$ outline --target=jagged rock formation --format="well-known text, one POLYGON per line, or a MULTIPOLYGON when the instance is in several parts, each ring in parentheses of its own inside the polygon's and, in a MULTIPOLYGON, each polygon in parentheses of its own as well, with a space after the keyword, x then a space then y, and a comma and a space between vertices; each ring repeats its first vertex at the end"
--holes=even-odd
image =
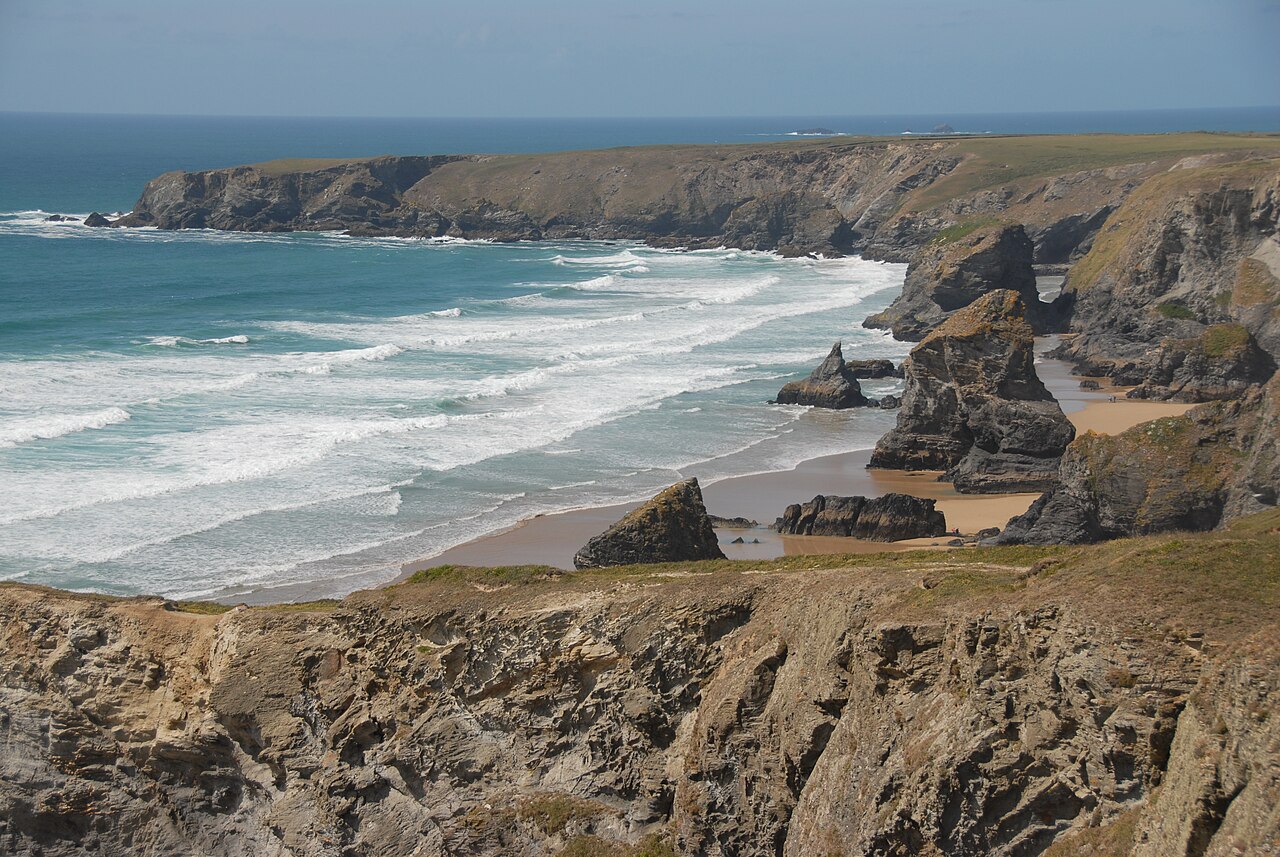
POLYGON ((181 611, 154 599, 121 600, 9 585, 0 588, 0 696, 5 738, 0 758, 0 851, 21 856, 229 854, 534 857, 559 853, 725 855, 1031 854, 1124 827, 1138 830, 1138 853, 1155 857, 1257 849, 1280 833, 1275 812, 1277 650, 1275 578, 1280 549, 1274 514, 1246 532, 1086 547, 1032 564, 1024 550, 971 552, 963 564, 909 554, 841 568, 778 572, 756 562, 713 573, 559 574, 507 570, 427 573, 417 582, 309 607, 236 609, 221 616, 181 611))
POLYGON ((1054 329, 1065 314, 1063 307, 1043 305, 1039 298, 1033 266, 1033 245, 1021 225, 996 223, 984 225, 953 235, 944 233, 920 249, 910 264, 902 291, 887 309, 866 319, 862 326, 875 329, 889 329, 897 340, 919 341, 951 315, 991 291, 1006 289, 1019 293, 1034 332, 1041 333, 1054 329))
POLYGON ((1210 530, 1228 519, 1276 506, 1280 489, 1280 382, 1278 378, 1265 387, 1254 387, 1242 398, 1204 405, 1178 417, 1154 420, 1112 437, 1088 433, 1075 440, 1062 456, 1060 485, 1037 500, 1026 513, 1011 520, 995 543, 1056 544, 1088 543, 1121 536, 1179 530, 1210 530))
POLYGON ((1275 141, 1214 135, 1163 135, 1143 138, 899 139, 835 140, 728 146, 647 147, 529 155, 458 155, 350 160, 297 159, 197 173, 168 173, 149 182, 131 214, 117 221, 118 225, 270 231, 311 229, 344 230, 363 235, 442 236, 504 240, 585 238, 643 240, 659 246, 736 247, 777 251, 786 255, 860 253, 874 258, 908 261, 916 249, 946 228, 991 216, 1025 224, 1041 262, 1064 262, 1087 246, 1102 219, 1140 183, 1193 151, 1237 158, 1258 150, 1276 150, 1275 141), (1061 174, 1043 175, 1044 148, 1049 148, 1061 174))
POLYGON ((914 538, 939 536, 947 532, 944 515, 935 509, 936 501, 897 493, 891 493, 875 498, 819 495, 807 503, 789 505, 777 523, 777 530, 783 534, 852 537, 866 540, 889 542, 914 538))
POLYGON ((855 379, 874 379, 890 377, 902 377, 901 368, 895 367, 890 359, 861 359, 846 361, 845 366, 855 379))
POLYGON ((628 514, 604 532, 592 538, 573 558, 578 569, 635 564, 724 558, 705 507, 697 478, 692 478, 671 486, 628 514))
POLYGON ((1141 385, 1127 393, 1130 398, 1198 403, 1241 396, 1253 385, 1266 382, 1275 371, 1276 365, 1272 357, 1258 346, 1256 341, 1243 326, 1236 324, 1222 324, 1209 327, 1195 339, 1166 339, 1146 362, 1148 367, 1141 385))
POLYGON ((856 375, 845 363, 840 342, 836 342, 823 362, 803 381, 790 382, 784 385, 776 397, 776 403, 803 405, 835 409, 841 409, 866 405, 868 401, 863 395, 856 375))
POLYGON ((1090 253, 1070 270, 1065 288, 1075 301, 1071 330, 1078 332, 1060 351, 1091 374, 1110 374, 1124 383, 1143 383, 1150 375, 1151 386, 1169 386, 1161 378, 1168 374, 1167 355, 1155 348, 1165 339, 1192 340, 1202 336, 1211 325, 1232 324, 1243 326, 1272 358, 1280 357, 1280 249, 1276 234, 1280 226, 1280 161, 1274 159, 1228 164, 1192 165, 1154 177, 1136 190, 1105 224, 1090 253))
POLYGON ((119 225, 111 221, 99 212, 93 212, 84 220, 83 225, 95 228, 101 228, 119 225))
POLYGON ((998 492, 1047 490, 1057 479, 1058 458, 1074 436, 1074 429, 1033 370, 1033 337, 1020 297, 1012 290, 991 292, 955 314, 918 344, 904 364, 906 387, 895 428, 879 440, 870 462, 870 467, 947 471, 944 477, 963 492, 998 492))

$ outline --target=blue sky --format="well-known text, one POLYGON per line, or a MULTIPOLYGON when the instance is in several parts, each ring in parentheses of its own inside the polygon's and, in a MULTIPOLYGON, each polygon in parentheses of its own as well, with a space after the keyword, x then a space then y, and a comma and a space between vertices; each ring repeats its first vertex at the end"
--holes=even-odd
POLYGON ((0 0, 0 110, 182 114, 384 116, 628 116, 901 114, 1277 105, 1280 96, 1280 0, 795 0, 765 3, 754 0, 652 0, 648 2, 497 0, 331 2, 327 0, 0 0))

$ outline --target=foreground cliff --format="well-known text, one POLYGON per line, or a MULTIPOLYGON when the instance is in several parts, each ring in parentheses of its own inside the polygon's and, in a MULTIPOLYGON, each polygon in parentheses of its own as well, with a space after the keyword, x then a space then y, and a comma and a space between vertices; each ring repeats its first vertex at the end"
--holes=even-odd
POLYGON ((432 572, 407 585, 352 596, 340 603, 201 614, 156 601, 107 599, 11 585, 0 588, 0 726, 0 851, 13 854, 582 855, 1036 854, 1104 843, 1106 853, 1155 855, 1260 854, 1277 837, 1277 611, 1280 607, 1280 520, 1270 513, 1215 535, 1140 540, 1071 550, 1026 548, 650 567, 550 576, 537 569, 432 572))
POLYGON ((719 146, 661 146, 529 155, 451 155, 350 160, 298 159, 195 173, 172 172, 150 181, 130 214, 116 225, 260 231, 341 230, 357 234, 518 240, 579 238, 644 240, 660 246, 730 246, 791 254, 857 252, 906 262, 916 248, 946 228, 993 216, 1026 226, 1039 262, 1063 263, 1087 250, 1098 227, 1139 184, 1189 156, 1235 159, 1280 150, 1275 136, 1186 135, 928 139, 878 138, 719 146))

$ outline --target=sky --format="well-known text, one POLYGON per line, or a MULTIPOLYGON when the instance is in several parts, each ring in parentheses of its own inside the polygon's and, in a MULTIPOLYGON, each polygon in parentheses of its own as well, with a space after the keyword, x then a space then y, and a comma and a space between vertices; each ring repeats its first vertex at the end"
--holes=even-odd
POLYGON ((359 0, 0 0, 0 111, 230 115, 536 117, 654 116, 847 115, 1264 106, 1280 105, 1280 0, 658 0, 359 0))

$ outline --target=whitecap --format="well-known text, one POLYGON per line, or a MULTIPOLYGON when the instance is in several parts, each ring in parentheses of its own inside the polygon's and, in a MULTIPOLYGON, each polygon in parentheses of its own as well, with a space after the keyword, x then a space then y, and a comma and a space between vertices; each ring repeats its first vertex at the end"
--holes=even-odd
POLYGON ((0 448, 10 448, 26 442, 54 438, 86 430, 99 429, 130 420, 131 415, 122 408, 113 407, 98 411, 82 414, 62 414, 10 420, 0 430, 0 448))

